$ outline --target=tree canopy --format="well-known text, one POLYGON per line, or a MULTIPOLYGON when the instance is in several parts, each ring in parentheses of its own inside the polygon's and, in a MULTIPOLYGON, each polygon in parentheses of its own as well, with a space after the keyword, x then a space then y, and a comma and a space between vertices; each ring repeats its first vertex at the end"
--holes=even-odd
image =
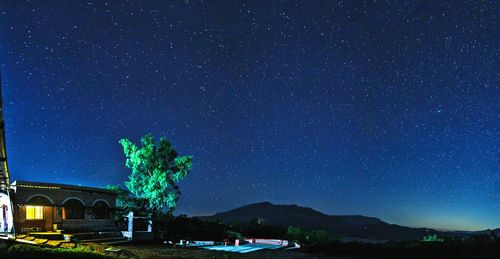
POLYGON ((180 191, 178 185, 179 181, 186 177, 192 167, 192 156, 178 156, 171 143, 165 138, 161 138, 158 145, 150 133, 141 138, 141 146, 139 147, 128 139, 121 139, 119 143, 123 146, 123 150, 126 157, 126 166, 132 170, 125 185, 137 198, 146 200, 148 208, 155 212, 165 211, 170 212, 175 208, 180 195, 180 191))

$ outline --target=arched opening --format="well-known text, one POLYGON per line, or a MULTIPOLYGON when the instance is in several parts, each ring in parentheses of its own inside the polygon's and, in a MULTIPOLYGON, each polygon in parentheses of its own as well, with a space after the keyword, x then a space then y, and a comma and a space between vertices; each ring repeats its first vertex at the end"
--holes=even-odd
POLYGON ((72 198, 73 199, 68 199, 63 205, 63 219, 84 219, 85 217, 85 208, 84 204, 80 201, 72 198))
POLYGON ((49 207, 53 205, 53 202, 46 197, 40 195, 36 195, 29 198, 26 203, 26 220, 41 220, 45 219, 49 215, 43 211, 49 212, 47 211, 51 209, 49 207))
POLYGON ((110 208, 106 202, 102 201, 96 201, 92 209, 94 219, 109 219, 110 217, 110 208))
POLYGON ((31 197, 30 197, 26 203, 26 204, 30 205, 43 206, 52 206, 53 204, 53 202, 46 197, 41 195, 36 195, 31 197))

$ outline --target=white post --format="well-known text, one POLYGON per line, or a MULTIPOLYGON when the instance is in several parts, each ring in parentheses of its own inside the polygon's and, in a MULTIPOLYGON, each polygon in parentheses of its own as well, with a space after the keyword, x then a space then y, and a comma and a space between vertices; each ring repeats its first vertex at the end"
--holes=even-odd
POLYGON ((133 237, 133 230, 134 232, 133 228, 134 222, 133 223, 134 219, 134 215, 133 211, 130 211, 127 216, 128 222, 128 226, 127 230, 128 230, 130 236, 129 237, 132 241, 133 237))

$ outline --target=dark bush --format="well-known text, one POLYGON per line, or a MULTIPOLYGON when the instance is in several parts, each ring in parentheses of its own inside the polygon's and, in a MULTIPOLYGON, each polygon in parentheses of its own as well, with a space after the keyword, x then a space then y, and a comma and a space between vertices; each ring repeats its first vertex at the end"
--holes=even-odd
POLYGON ((228 226, 217 220, 205 221, 195 217, 188 217, 184 215, 178 216, 177 217, 165 215, 159 221, 158 225, 161 238, 165 240, 173 240, 175 241, 183 239, 188 240, 205 240, 222 241, 225 239, 232 239, 237 238, 238 233, 233 230, 228 226))
POLYGON ((51 257, 56 258, 96 258, 94 259, 110 258, 110 257, 89 251, 85 251, 88 249, 82 248, 69 249, 57 248, 48 248, 36 246, 20 244, 10 246, 7 250, 6 255, 12 258, 34 259, 41 258, 47 258, 51 257))

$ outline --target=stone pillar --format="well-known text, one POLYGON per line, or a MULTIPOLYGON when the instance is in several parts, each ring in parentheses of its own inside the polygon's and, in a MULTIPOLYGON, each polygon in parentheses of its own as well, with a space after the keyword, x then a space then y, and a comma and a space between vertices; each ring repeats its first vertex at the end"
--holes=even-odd
POLYGON ((134 215, 133 211, 130 211, 127 216, 127 231, 129 236, 127 237, 132 240, 133 240, 133 235, 134 215))
POLYGON ((153 223, 151 219, 148 220, 148 225, 147 230, 148 232, 152 232, 153 230, 153 223))

